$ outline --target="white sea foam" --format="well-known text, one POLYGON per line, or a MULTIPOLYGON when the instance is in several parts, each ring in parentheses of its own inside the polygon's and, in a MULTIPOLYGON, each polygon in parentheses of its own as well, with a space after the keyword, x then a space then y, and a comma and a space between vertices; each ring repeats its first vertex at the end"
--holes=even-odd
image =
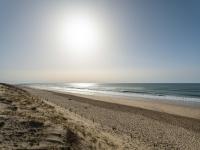
POLYGON ((193 102, 200 102, 200 98, 186 97, 177 96, 167 95, 155 95, 151 94, 131 93, 111 91, 95 90, 80 88, 63 87, 47 85, 29 85, 29 87, 40 89, 44 89, 54 91, 64 92, 77 94, 90 95, 96 95, 113 96, 126 97, 131 99, 131 98, 135 97, 149 99, 166 100, 178 101, 193 102))

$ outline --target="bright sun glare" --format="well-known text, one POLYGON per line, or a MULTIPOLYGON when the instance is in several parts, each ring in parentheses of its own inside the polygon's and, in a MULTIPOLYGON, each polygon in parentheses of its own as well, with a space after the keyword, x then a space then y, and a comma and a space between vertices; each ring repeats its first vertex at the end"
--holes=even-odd
POLYGON ((65 20, 63 29, 62 34, 62 41, 65 46, 64 46, 71 54, 80 55, 88 55, 94 53, 95 49, 97 49, 100 42, 100 31, 94 18, 87 14, 83 14, 79 13, 81 14, 75 14, 67 16, 67 19, 65 20))

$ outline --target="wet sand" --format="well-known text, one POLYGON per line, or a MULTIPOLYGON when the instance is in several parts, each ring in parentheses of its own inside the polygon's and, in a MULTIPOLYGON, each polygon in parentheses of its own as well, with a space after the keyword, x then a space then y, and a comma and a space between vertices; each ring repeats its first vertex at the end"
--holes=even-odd
MULTIPOLYGON (((145 109, 150 110, 161 112, 166 112, 164 113, 172 114, 185 117, 200 119, 200 103, 196 102, 183 101, 179 101, 160 99, 156 99, 137 97, 129 97, 125 96, 109 95, 99 94, 91 95, 77 94, 73 93, 74 96, 100 101, 117 104, 128 106, 131 106, 145 109)), ((61 94, 67 94, 72 95, 72 93, 62 92, 58 92, 61 94)))
POLYGON ((198 150, 200 146, 200 129, 199 110, 199 106, 194 107, 190 107, 185 105, 181 105, 168 103, 162 103, 154 101, 148 102, 150 103, 144 101, 140 102, 136 99, 133 103, 128 102, 124 104, 119 100, 114 101, 108 98, 100 99, 97 97, 92 97, 88 98, 75 95, 48 91, 28 88, 24 87, 23 89, 27 91, 33 95, 37 97, 45 99, 49 102, 53 103, 74 113, 82 118, 89 120, 100 127, 101 131, 107 133, 111 135, 117 139, 122 139, 120 145, 122 145, 123 149, 191 149, 198 150))

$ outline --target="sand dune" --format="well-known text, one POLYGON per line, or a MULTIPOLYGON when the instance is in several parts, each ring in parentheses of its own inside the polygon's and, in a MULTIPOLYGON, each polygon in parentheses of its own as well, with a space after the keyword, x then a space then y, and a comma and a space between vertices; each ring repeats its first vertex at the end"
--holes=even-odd
POLYGON ((100 131, 95 125, 86 120, 81 119, 80 117, 75 115, 52 104, 48 103, 48 104, 42 99, 40 99, 31 95, 25 91, 9 85, 1 84, 0 87, 0 149, 66 149, 117 149, 121 146, 115 142, 112 136, 100 131))

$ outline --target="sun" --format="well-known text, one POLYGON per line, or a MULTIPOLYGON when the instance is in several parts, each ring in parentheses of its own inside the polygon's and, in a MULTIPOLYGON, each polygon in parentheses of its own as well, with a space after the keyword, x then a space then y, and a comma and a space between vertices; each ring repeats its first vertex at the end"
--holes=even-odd
POLYGON ((93 23, 88 18, 80 16, 74 18, 70 21, 69 21, 66 27, 66 41, 68 45, 69 43, 69 47, 77 49, 78 48, 83 49, 90 48, 94 47, 97 41, 97 32, 95 27, 93 23))
POLYGON ((97 23, 96 23, 94 18, 87 14, 73 14, 68 16, 67 15, 62 31, 62 42, 64 45, 64 46, 69 52, 81 55, 91 54, 97 49, 100 42, 100 30, 98 27, 97 23))

